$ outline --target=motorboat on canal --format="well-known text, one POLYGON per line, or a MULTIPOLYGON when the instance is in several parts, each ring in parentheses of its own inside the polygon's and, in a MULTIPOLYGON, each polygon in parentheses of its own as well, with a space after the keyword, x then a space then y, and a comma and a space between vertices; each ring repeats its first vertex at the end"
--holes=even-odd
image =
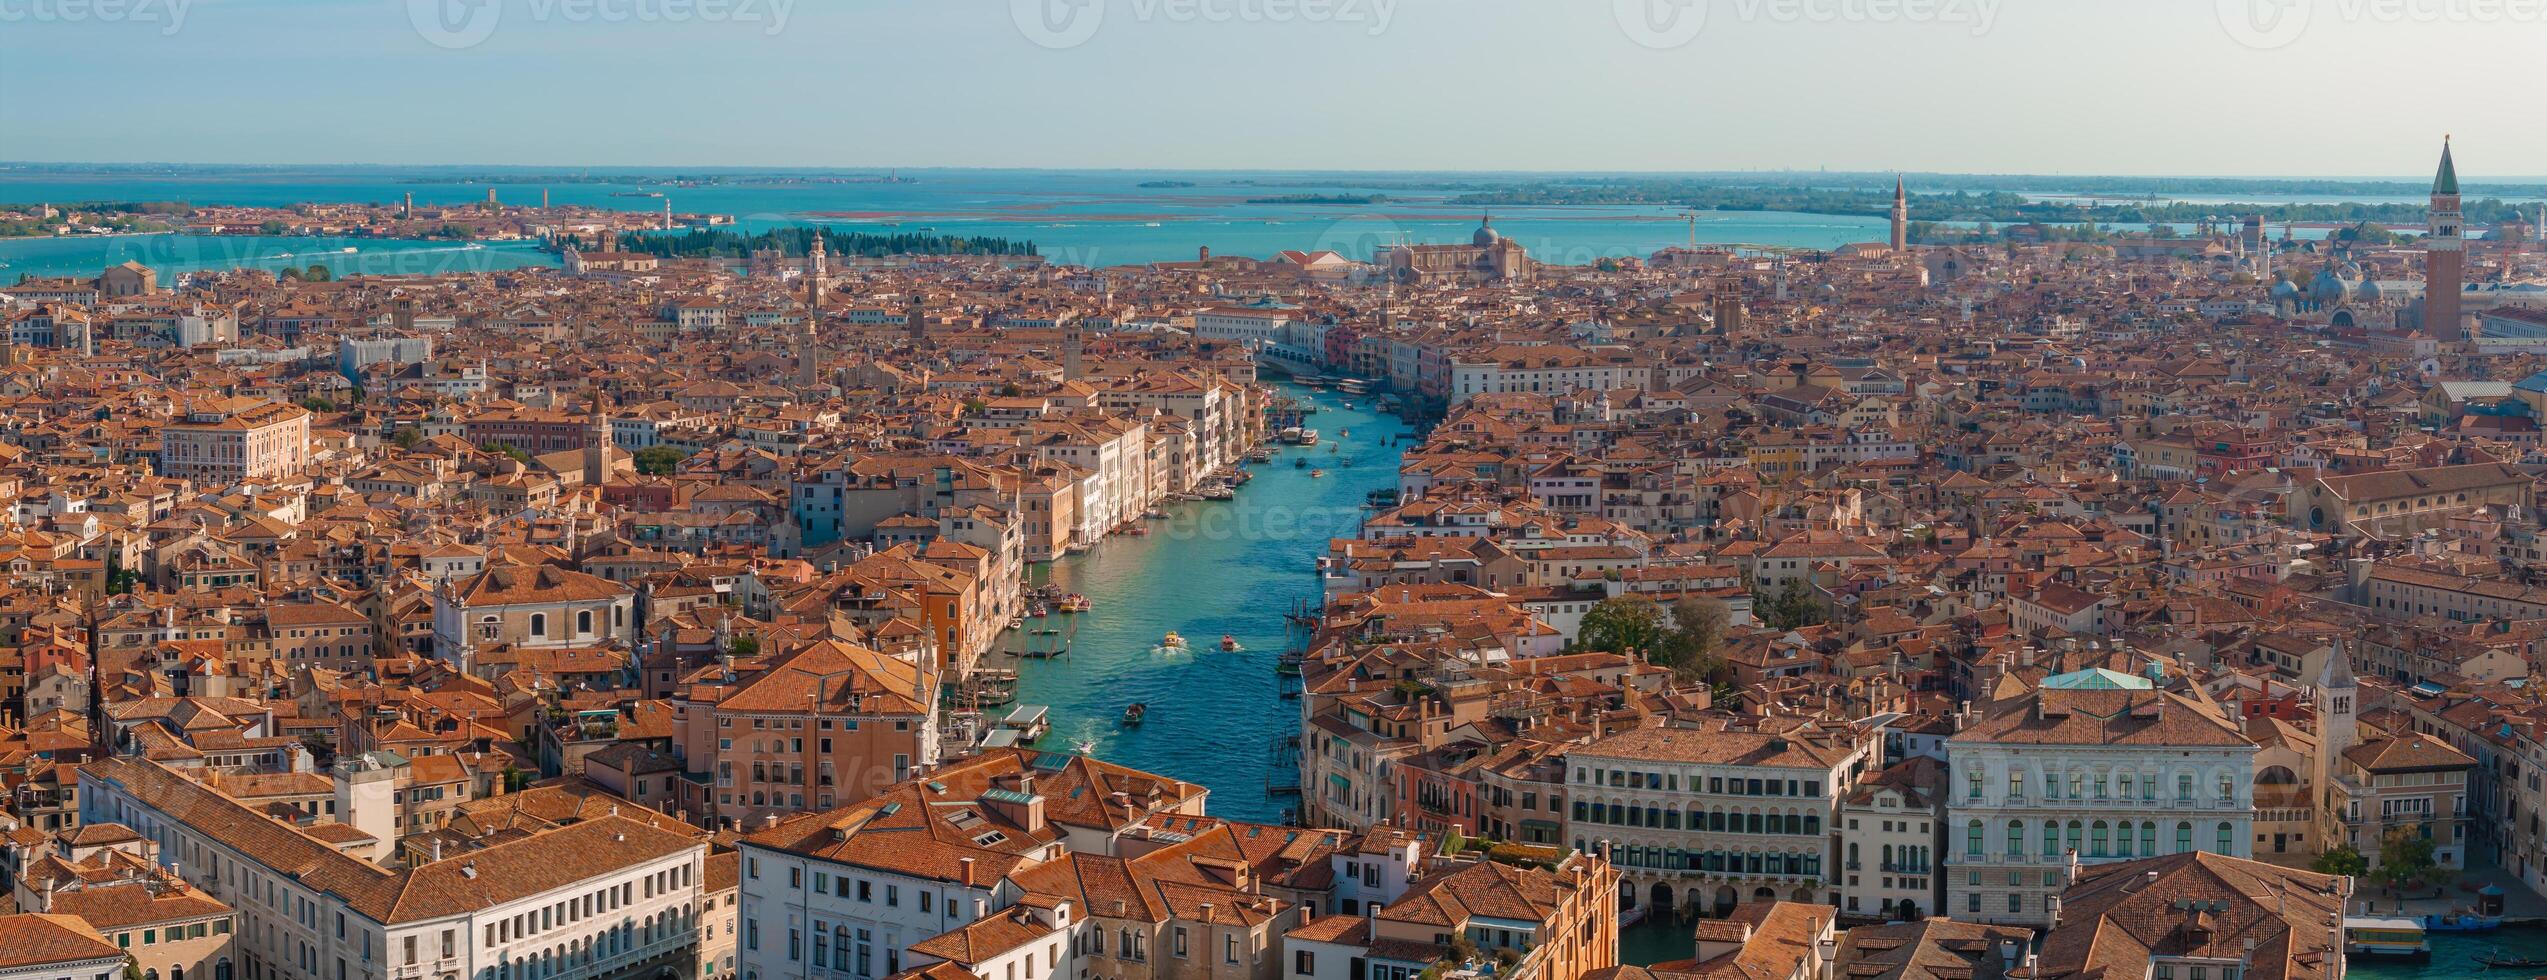
POLYGON ((1231 634, 1224 634, 1220 641, 1220 649, 1225 652, 1239 652, 1243 650, 1243 646, 1231 634))
POLYGON ((2347 956, 2401 959, 2426 959, 2432 954, 2426 929, 2418 918, 2349 916, 2343 920, 2347 956))
POLYGON ((1140 725, 1144 720, 1147 708, 1145 703, 1134 703, 1126 708, 1122 717, 1121 724, 1126 727, 1132 727, 1140 725))
POLYGON ((1171 630, 1166 633, 1162 639, 1159 649, 1169 652, 1183 652, 1190 648, 1189 642, 1176 631, 1171 630))

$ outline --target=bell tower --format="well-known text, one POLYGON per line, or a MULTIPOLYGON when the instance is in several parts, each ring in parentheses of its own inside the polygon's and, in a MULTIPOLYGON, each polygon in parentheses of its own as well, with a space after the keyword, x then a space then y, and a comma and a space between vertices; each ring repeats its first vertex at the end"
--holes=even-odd
POLYGON ((818 228, 814 231, 806 262, 805 315, 803 325, 798 333, 795 353, 798 388, 815 388, 821 383, 819 336, 828 263, 827 248, 822 231, 818 228))
POLYGON ((598 487, 605 485, 613 468, 616 449, 613 439, 610 414, 607 403, 602 396, 596 394, 591 410, 587 443, 584 449, 584 481, 587 486, 598 487))
POLYGON ((2314 788, 2321 828, 2341 827, 2343 815, 2332 811, 2335 805, 2333 791, 2342 753, 2357 741, 2358 683, 2349 666, 2350 643, 2339 641, 2328 655, 2314 692, 2318 726, 2318 746, 2313 768, 2314 788))
POLYGON ((1899 252, 1907 250, 1907 222, 1908 208, 1906 194, 1906 184, 1901 176, 1897 175, 1896 190, 1890 213, 1890 246, 1893 251, 1899 252))
POLYGON ((2426 335, 2437 341, 2454 341, 2461 337, 2461 304, 2465 278, 2465 248, 2460 190, 2448 138, 2446 137, 2431 196, 2430 232, 2426 239, 2426 280, 2422 329, 2426 335))

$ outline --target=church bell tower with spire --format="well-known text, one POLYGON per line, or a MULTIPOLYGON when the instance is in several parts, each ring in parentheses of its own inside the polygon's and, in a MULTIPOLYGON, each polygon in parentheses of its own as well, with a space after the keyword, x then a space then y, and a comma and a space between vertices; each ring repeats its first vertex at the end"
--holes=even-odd
POLYGON ((601 395, 596 395, 592 404, 587 443, 584 449, 584 485, 597 488, 606 484, 613 468, 616 449, 612 434, 611 415, 608 402, 601 395))
POLYGON ((821 384, 819 333, 828 263, 827 248, 822 231, 818 228, 814 231, 806 262, 805 314, 803 326, 798 333, 795 353, 798 387, 811 389, 821 384))
POLYGON ((1906 251, 1908 245, 1907 230, 1908 208, 1906 194, 1906 184, 1901 176, 1897 174, 1896 191, 1890 213, 1890 245, 1892 250, 1896 252, 1906 251))
POLYGON ((2426 281, 2421 330, 2435 341, 2447 342, 2460 339, 2463 329, 2461 322, 2462 296, 2465 280, 2465 248, 2460 190, 2449 141, 2446 137, 2431 196, 2430 232, 2426 239, 2426 281))

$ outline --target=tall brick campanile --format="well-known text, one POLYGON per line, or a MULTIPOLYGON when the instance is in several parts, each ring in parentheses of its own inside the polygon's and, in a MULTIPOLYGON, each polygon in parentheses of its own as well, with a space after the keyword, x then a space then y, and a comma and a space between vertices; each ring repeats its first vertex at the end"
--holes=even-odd
POLYGON ((2426 284, 2424 302, 2423 331, 2436 340, 2454 340, 2462 337, 2461 302, 2465 279, 2465 259, 2460 189, 2447 137, 2433 187, 2430 210, 2430 233, 2426 240, 2426 284))

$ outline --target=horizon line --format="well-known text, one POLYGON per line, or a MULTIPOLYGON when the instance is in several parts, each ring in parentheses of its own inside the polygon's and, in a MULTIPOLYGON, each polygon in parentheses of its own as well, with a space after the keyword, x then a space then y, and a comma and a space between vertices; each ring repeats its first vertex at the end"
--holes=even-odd
MULTIPOLYGON (((728 171, 748 173, 862 174, 880 171, 999 173, 1128 173, 1484 176, 1626 176, 1651 177, 1830 176, 2057 179, 2202 180, 2239 180, 2264 182, 2371 181, 2428 185, 2431 178, 2410 174, 2293 174, 1973 171, 1876 169, 1778 168, 1694 170, 1638 169, 1490 169, 1229 167, 1107 166, 1004 166, 853 164, 811 166, 741 164, 517 163, 227 162, 204 161, 0 160, 0 172, 15 168, 147 168, 441 170, 466 169, 557 171, 563 177, 581 169, 650 173, 676 171, 728 171)), ((2462 179, 2462 187, 2547 182, 2547 174, 2462 179)))

